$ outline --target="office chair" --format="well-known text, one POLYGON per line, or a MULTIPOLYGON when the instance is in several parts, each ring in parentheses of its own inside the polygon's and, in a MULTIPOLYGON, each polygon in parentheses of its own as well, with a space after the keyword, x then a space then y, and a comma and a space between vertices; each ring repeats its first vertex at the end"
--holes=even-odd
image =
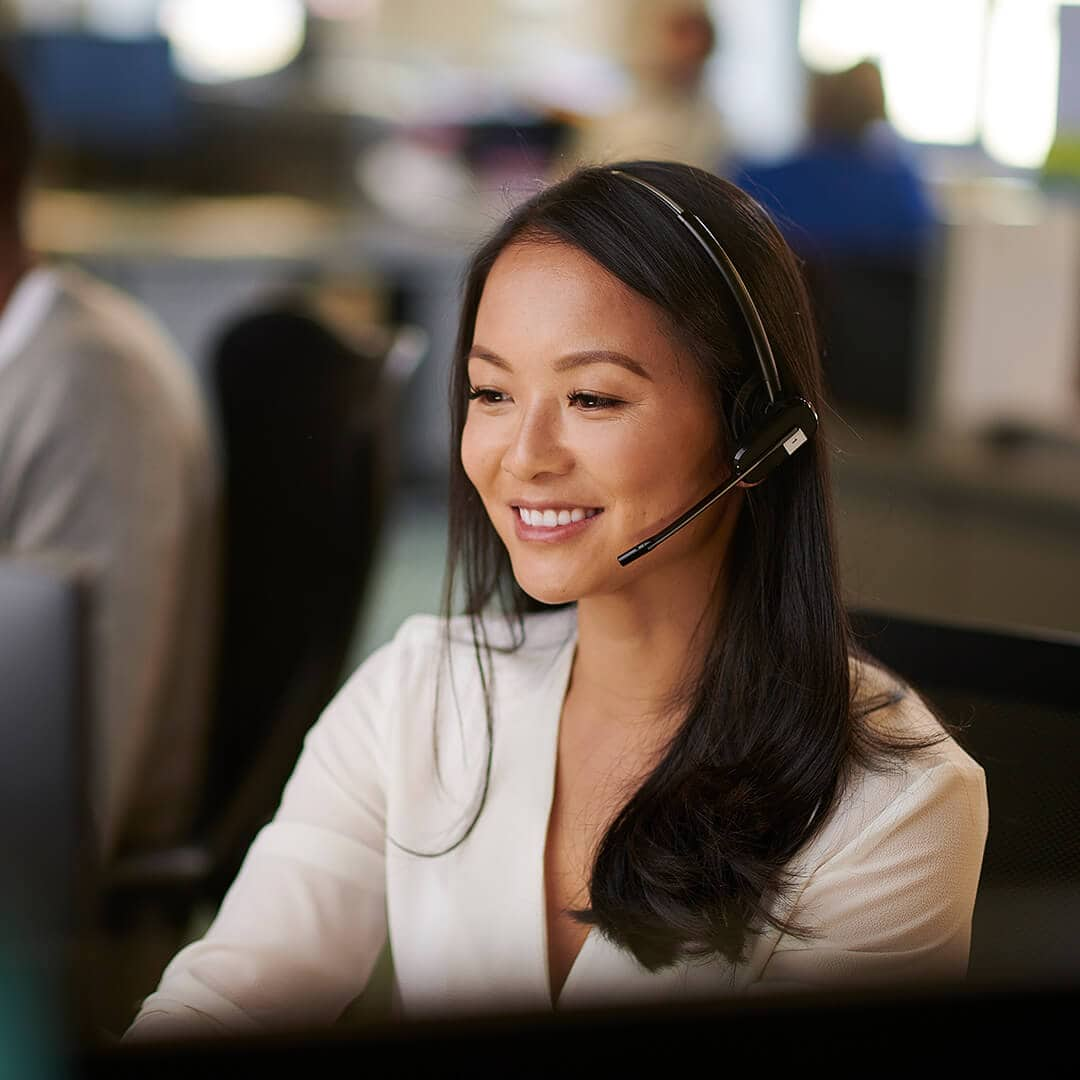
POLYGON ((935 623, 858 610, 852 614, 858 641, 866 650, 912 684, 945 720, 961 726, 956 738, 986 772, 989 806, 989 831, 973 924, 969 979, 984 984, 1080 983, 1080 751, 1080 635, 935 623))
POLYGON ((819 318, 824 350, 823 356, 824 374, 831 396, 839 404, 904 425, 910 423, 917 403, 920 352, 924 334, 925 271, 913 260, 837 255, 806 262, 806 277, 819 318))
POLYGON ((241 316, 225 329, 211 354, 211 377, 217 399, 225 465, 225 542, 222 630, 207 776, 201 807, 190 842, 166 850, 131 853, 111 867, 105 898, 105 920, 117 927, 150 906, 164 912, 181 934, 200 905, 217 907, 258 830, 272 816, 308 729, 336 691, 367 585, 396 470, 396 426, 400 394, 425 354, 426 336, 414 327, 398 327, 380 349, 362 348, 334 330, 299 298, 241 316))

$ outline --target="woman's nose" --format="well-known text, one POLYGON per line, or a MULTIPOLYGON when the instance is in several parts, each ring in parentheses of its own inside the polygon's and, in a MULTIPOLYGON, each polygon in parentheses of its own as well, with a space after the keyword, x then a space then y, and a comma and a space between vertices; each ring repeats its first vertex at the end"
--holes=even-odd
POLYGON ((561 475, 569 469, 572 456, 564 440, 558 403, 540 402, 521 411, 519 421, 503 456, 502 468, 520 481, 531 480, 546 473, 561 475))

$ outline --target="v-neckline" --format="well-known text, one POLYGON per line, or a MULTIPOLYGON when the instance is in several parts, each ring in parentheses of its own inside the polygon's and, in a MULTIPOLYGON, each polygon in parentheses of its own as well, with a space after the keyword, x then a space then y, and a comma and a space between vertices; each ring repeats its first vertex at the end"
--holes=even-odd
POLYGON ((542 963, 545 996, 552 1011, 557 1011, 577 971, 579 962, 593 935, 593 927, 589 928, 570 964, 557 994, 552 994, 550 946, 550 919, 547 890, 547 856, 551 819, 554 807, 562 717, 577 649, 577 627, 575 622, 573 634, 564 647, 570 655, 559 657, 562 663, 561 682, 558 693, 553 696, 553 716, 549 717, 546 733, 550 740, 546 762, 546 806, 540 834, 539 865, 539 901, 542 963))

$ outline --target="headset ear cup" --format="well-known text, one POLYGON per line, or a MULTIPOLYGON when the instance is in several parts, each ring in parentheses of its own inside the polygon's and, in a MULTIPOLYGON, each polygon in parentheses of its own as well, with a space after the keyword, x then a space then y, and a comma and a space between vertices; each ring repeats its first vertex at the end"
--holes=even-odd
POLYGON ((740 486, 748 487, 759 483, 774 469, 786 461, 813 438, 818 425, 818 417, 812 406, 802 398, 790 398, 775 404, 770 410, 765 421, 750 438, 741 442, 735 453, 733 461, 733 474, 739 476, 746 474, 753 478, 740 486))

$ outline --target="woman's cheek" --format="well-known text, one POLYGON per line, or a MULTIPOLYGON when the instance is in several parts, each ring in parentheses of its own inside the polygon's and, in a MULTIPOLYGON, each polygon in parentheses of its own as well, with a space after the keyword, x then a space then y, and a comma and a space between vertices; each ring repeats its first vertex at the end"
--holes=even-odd
POLYGON ((485 456, 483 442, 471 414, 463 429, 460 452, 461 463, 467 477, 479 491, 483 492, 483 466, 485 456))

